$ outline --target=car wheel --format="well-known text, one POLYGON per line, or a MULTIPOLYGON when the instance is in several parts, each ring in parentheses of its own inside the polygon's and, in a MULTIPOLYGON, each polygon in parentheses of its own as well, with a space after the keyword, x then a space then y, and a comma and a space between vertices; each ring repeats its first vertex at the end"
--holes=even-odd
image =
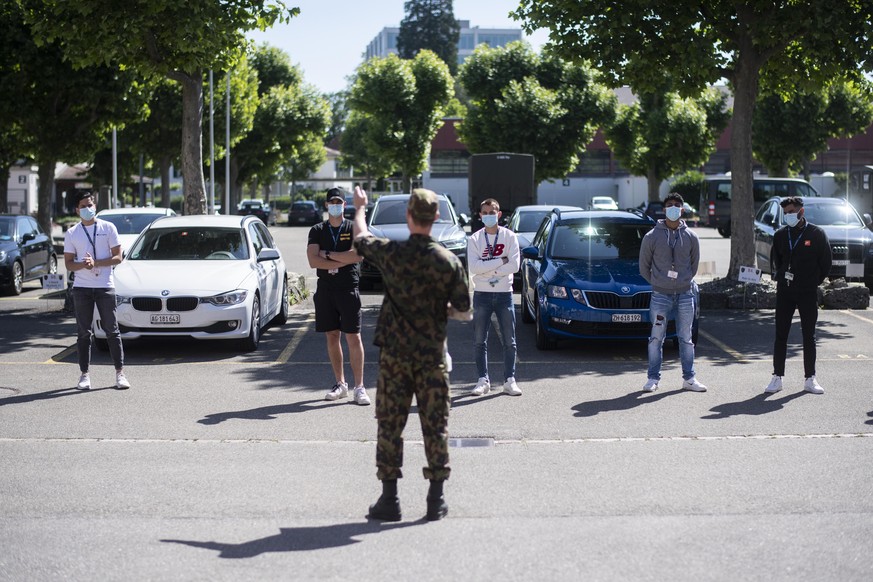
POLYGON ((717 230, 720 235, 725 238, 730 238, 731 234, 731 227, 730 223, 726 224, 727 225, 717 227, 717 230))
POLYGON ((260 339, 260 324, 261 308, 259 295, 255 294, 253 302, 251 322, 249 334, 242 342, 242 347, 244 351, 255 351, 258 347, 260 339))
POLYGON ((9 294, 16 295, 21 295, 23 284, 23 269, 22 264, 18 261, 14 261, 12 265, 12 270, 10 283, 5 287, 5 291, 9 294))
POLYGON ((275 324, 279 325, 283 325, 287 323, 289 316, 289 296, 287 278, 286 278, 284 283, 280 301, 281 301, 280 309, 274 321, 275 324))
POLYGON ((540 311, 539 305, 537 304, 536 316, 535 320, 536 326, 536 347, 540 350, 550 350, 555 348, 557 342, 549 337, 548 334, 544 328, 540 311))
POLYGON ((521 318, 523 323, 528 324, 534 323, 534 316, 527 304, 527 299, 525 291, 526 287, 526 282, 523 274, 522 276, 521 291, 521 318))

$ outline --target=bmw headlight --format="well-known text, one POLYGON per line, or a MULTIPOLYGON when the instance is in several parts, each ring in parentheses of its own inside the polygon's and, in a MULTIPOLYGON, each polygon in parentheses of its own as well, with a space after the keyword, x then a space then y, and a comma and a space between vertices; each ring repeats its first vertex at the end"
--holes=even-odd
POLYGON ((548 285, 547 288, 547 293, 548 297, 553 298, 566 299, 568 296, 566 288, 562 286, 548 285))
POLYGON ((119 306, 123 304, 131 304, 131 302, 132 298, 130 297, 116 294, 115 298, 116 302, 116 306, 119 306))
POLYGON ((246 300, 248 293, 246 290, 237 290, 209 297, 201 298, 200 303, 209 303, 218 306, 223 306, 236 305, 242 303, 246 300))
POLYGON ((0 251, 0 263, 4 263, 6 260, 7 256, 7 252, 5 251, 0 251))

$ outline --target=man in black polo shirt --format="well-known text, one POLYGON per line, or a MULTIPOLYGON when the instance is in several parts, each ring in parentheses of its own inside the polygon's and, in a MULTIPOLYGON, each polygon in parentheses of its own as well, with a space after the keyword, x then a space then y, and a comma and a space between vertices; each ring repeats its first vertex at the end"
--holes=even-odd
POLYGON ((328 352, 335 377, 335 384, 324 398, 331 401, 348 397, 349 388, 344 376, 344 366, 341 335, 345 334, 355 385, 353 395, 355 403, 368 406, 371 402, 363 383, 364 352, 361 337, 361 303, 359 293, 359 270, 358 263, 362 260, 352 246, 352 221, 343 218, 345 199, 340 188, 331 188, 327 194, 328 220, 313 226, 309 233, 307 251, 309 265, 317 270, 318 281, 314 301, 316 320, 316 331, 325 333, 328 352))

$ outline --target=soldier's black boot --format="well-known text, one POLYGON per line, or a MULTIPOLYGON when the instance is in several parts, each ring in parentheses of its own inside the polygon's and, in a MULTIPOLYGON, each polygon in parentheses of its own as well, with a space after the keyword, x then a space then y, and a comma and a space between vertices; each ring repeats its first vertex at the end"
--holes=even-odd
POLYGON ((383 491, 376 503, 370 506, 368 517, 379 520, 386 521, 401 521, 401 513, 399 501, 397 496, 397 480, 382 480, 383 491))
POLYGON ((448 514, 448 508, 443 495, 443 485, 444 481, 431 481, 427 497, 427 508, 426 519, 429 521, 435 521, 440 520, 448 514))

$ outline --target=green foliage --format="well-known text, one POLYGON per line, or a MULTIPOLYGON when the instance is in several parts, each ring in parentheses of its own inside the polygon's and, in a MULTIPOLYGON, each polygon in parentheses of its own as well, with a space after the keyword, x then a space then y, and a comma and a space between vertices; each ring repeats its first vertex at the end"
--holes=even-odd
POLYGON ((452 79, 447 66, 432 51, 422 50, 411 60, 404 60, 393 54, 386 58, 374 58, 360 66, 351 92, 350 103, 352 111, 345 131, 352 134, 343 136, 343 149, 352 146, 347 161, 355 162, 364 150, 369 167, 382 171, 388 168, 400 170, 404 180, 404 188, 408 189, 412 178, 418 176, 426 167, 431 142, 440 126, 443 112, 453 95, 452 79))
POLYGON ((686 202, 696 205, 704 185, 706 181, 703 173, 695 170, 691 170, 674 176, 671 180, 671 184, 670 191, 679 193, 686 202))
POLYGON ((614 125, 606 129, 606 139, 616 156, 633 174, 649 177, 649 200, 657 200, 659 183, 675 172, 703 164, 715 150, 717 136, 726 126, 729 116, 726 106, 726 95, 715 89, 707 89, 697 99, 683 98, 676 92, 662 92, 641 94, 636 104, 620 106, 614 125))
POLYGON ((397 42, 398 53, 401 58, 412 59, 422 50, 429 50, 436 54, 448 67, 452 75, 456 74, 458 53, 457 48, 460 32, 460 26, 453 13, 452 0, 408 0, 403 4, 406 15, 401 22, 397 42))
POLYGON ((807 91, 800 88, 788 94, 770 91, 759 94, 753 119, 753 139, 752 144, 755 157, 766 166, 770 175, 785 176, 799 174, 806 163, 814 159, 817 152, 827 149, 827 139, 834 137, 848 137, 865 130, 873 121, 873 104, 871 100, 871 84, 864 79, 856 82, 836 80, 823 91, 807 91))
POLYGON ((573 64, 551 55, 541 57, 534 53, 526 43, 516 42, 500 48, 479 46, 461 69, 459 78, 470 99, 467 115, 458 128, 460 136, 472 153, 507 152, 534 154, 536 161, 536 182, 564 176, 577 166, 587 143, 593 138, 598 127, 611 122, 615 109, 615 96, 597 81, 594 71, 585 64, 573 64))
POLYGON ((331 114, 331 121, 325 139, 325 144, 329 145, 335 140, 340 138, 345 128, 349 115, 349 108, 348 103, 349 91, 345 90, 327 94, 324 97, 329 103, 331 114))
POLYGON ((251 65, 257 72, 258 86, 257 95, 264 95, 270 88, 280 85, 298 85, 303 82, 302 74, 298 68, 293 65, 288 54, 281 49, 264 44, 256 49, 250 58, 251 65))

